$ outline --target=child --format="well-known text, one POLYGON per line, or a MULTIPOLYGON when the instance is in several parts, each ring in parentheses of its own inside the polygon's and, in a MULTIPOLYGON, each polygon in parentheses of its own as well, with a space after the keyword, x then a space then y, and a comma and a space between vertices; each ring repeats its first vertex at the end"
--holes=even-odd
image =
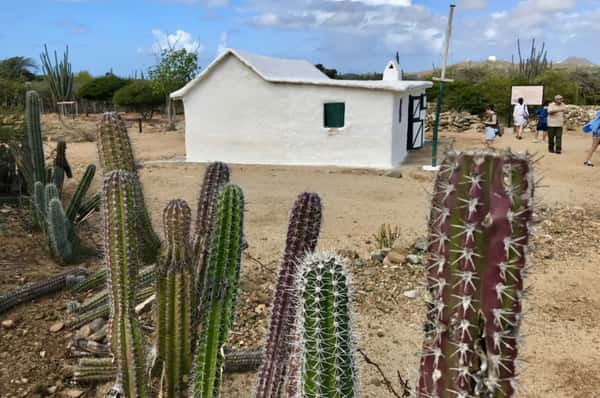
POLYGON ((484 123, 485 127, 485 143, 487 147, 491 147, 496 137, 498 130, 498 125, 497 116, 495 111, 495 107, 493 104, 489 104, 486 108, 485 119, 484 123))
POLYGON ((548 119, 548 107, 551 101, 546 100, 541 107, 536 110, 535 115, 538 119, 535 138, 534 138, 533 142, 540 142, 540 136, 542 140, 541 142, 546 142, 548 127, 547 123, 548 119))

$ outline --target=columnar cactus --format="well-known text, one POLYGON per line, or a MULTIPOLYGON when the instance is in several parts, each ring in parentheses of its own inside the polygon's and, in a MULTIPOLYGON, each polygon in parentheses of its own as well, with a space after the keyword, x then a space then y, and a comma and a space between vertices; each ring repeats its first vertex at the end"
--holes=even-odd
POLYGON ((105 263, 108 274, 108 284, 110 295, 110 337, 111 347, 117 366, 117 385, 126 398, 147 397, 147 385, 145 371, 143 338, 135 313, 135 302, 137 290, 137 276, 139 265, 138 226, 137 195, 135 191, 135 176, 123 170, 112 171, 105 179, 103 186, 104 237, 105 263))
POLYGON ((163 219, 165 238, 164 246, 158 267, 156 298, 157 343, 158 349, 157 361, 164 370, 165 378, 165 397, 181 397, 187 394, 187 381, 191 370, 192 354, 192 330, 191 317, 193 278, 192 265, 192 252, 190 244, 190 234, 191 210, 185 201, 177 199, 169 202, 163 213, 163 219))
POLYGON ((82 201, 86 194, 90 186, 92 181, 95 174, 96 169, 95 165, 91 164, 87 166, 86 170, 77 187, 70 201, 66 211, 66 215, 70 222, 74 223, 78 214, 80 213, 82 201))
POLYGON ((265 351, 265 358, 259 372, 256 398, 274 398, 279 396, 288 377, 288 370, 291 352, 290 337, 294 332, 297 303, 293 288, 299 269, 299 263, 306 253, 313 252, 317 244, 321 222, 321 199, 316 193, 302 193, 298 197, 292 209, 288 227, 285 251, 278 278, 274 299, 271 310, 271 317, 265 351))
POLYGON ((238 290, 243 237, 243 222, 244 200, 242 190, 234 185, 227 185, 218 195, 214 229, 211 235, 211 249, 207 262, 200 303, 200 318, 194 363, 192 395, 197 398, 213 398, 219 395, 224 357, 223 348, 233 319, 238 290))
POLYGON ((436 181, 431 214, 428 273, 429 287, 433 300, 429 307, 428 320, 417 390, 417 397, 512 397, 515 393, 516 360, 518 349, 519 325, 522 317, 523 275, 533 209, 534 182, 529 155, 523 154, 475 151, 463 153, 450 152, 443 164, 436 181))
POLYGON ((130 173, 133 180, 134 188, 136 196, 139 236, 141 247, 142 259, 147 263, 151 263, 155 261, 158 255, 160 247, 160 241, 153 229, 150 217, 146 208, 142 189, 137 172, 133 152, 125 124, 116 113, 105 113, 97 134, 97 142, 98 150, 101 166, 105 175, 115 170, 121 169, 130 173))
POLYGON ((350 398, 358 396, 357 385, 357 374, 354 359, 351 300, 348 283, 348 278, 344 270, 342 259, 333 253, 308 254, 303 261, 297 281, 296 291, 299 297, 297 323, 297 337, 295 341, 299 341, 297 374, 295 378, 296 386, 291 385, 292 396, 300 398, 350 398))
POLYGON ((25 109, 26 123, 27 144, 30 155, 32 170, 32 183, 39 181, 46 184, 47 179, 43 145, 40 118, 40 98, 36 91, 28 91, 26 94, 26 111, 25 109))
POLYGON ((63 140, 59 140, 57 143, 56 152, 56 156, 54 162, 54 167, 61 167, 64 172, 67 178, 72 178, 72 171, 70 166, 66 157, 66 142, 63 140))
MULTIPOLYGON (((55 197, 49 201, 47 213, 47 225, 46 229, 48 236, 52 254, 62 262, 71 263, 76 259, 78 240, 74 233, 72 225, 66 216, 60 199, 55 197)), ((48 189, 45 194, 48 195, 48 189)), ((55 184, 47 184, 53 186, 55 184)))

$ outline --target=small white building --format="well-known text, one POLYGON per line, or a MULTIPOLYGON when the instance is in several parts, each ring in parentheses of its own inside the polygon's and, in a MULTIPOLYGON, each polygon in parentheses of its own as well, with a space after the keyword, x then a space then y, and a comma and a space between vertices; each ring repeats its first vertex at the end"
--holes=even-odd
POLYGON ((395 60, 386 65, 383 81, 355 81, 331 79, 307 61, 272 58, 229 49, 217 57, 198 77, 170 96, 174 99, 182 99, 184 104, 186 153, 187 161, 202 162, 219 161, 248 164, 309 165, 379 168, 392 168, 403 162, 408 150, 421 148, 423 144, 425 111, 426 106, 425 89, 431 86, 431 82, 402 80, 402 74, 395 60))

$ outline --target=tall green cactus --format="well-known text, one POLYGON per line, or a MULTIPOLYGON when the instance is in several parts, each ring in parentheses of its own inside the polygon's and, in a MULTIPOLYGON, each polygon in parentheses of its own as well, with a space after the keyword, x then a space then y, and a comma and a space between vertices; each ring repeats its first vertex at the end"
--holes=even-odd
MULTIPOLYGON (((194 260, 194 299, 202 296, 201 290, 204 277, 205 264, 207 260, 210 249, 210 237, 214 222, 216 206, 218 194, 229 181, 230 173, 228 166, 220 161, 209 164, 206 170, 198 200, 195 228, 193 240, 194 260)), ((196 327, 199 317, 199 307, 196 302, 193 308, 193 323, 196 327)))
POLYGON ((142 259, 147 263, 151 263, 155 261, 159 253, 160 245, 160 240, 153 229, 150 217, 146 208, 142 189, 137 172, 132 148, 125 124, 117 114, 113 113, 105 113, 98 131, 97 138, 98 151, 101 165, 104 175, 118 169, 124 170, 130 173, 133 179, 134 188, 138 205, 136 209, 138 220, 139 236, 141 247, 142 259))
POLYGON ((350 398, 358 396, 357 385, 357 374, 354 358, 351 299, 348 284, 348 278, 344 270, 342 259, 334 254, 326 253, 306 255, 302 263, 296 287, 299 298, 297 322, 297 338, 293 340, 299 341, 297 375, 295 379, 297 384, 289 389, 294 392, 291 396, 305 398, 350 398))
POLYGON ((274 299, 271 310, 271 316, 265 351, 265 357, 259 372, 256 398, 275 398, 280 396, 289 377, 288 371, 292 348, 290 338, 294 333, 297 311, 297 298, 294 293, 294 284, 298 274, 300 261, 306 254, 314 251, 317 244, 321 223, 321 201, 319 195, 315 193, 302 193, 297 198, 291 211, 287 234, 285 250, 279 273, 274 299))
POLYGON ((190 244, 190 234, 191 210, 185 201, 177 199, 169 202, 163 213, 163 218, 165 241, 158 267, 156 299, 157 343, 158 349, 157 362, 163 366, 165 377, 165 397, 170 398, 187 396, 187 381, 191 370, 192 354, 192 328, 191 317, 193 277, 192 262, 192 250, 190 244))
POLYGON ((26 108, 25 112, 26 120, 27 148, 31 160, 32 172, 32 185, 39 181, 45 184, 47 180, 46 169, 42 137, 40 115, 40 99, 38 93, 31 90, 26 93, 26 108))
POLYGON ((67 159, 66 154, 66 150, 67 146, 65 140, 58 140, 57 143, 56 152, 56 156, 54 161, 54 165, 62 168, 67 178, 72 178, 72 171, 67 159))
POLYGON ((111 348, 117 364, 117 385, 126 398, 147 397, 147 386, 145 370, 143 337, 135 313, 135 303, 137 288, 137 276, 139 265, 139 255, 137 217, 137 196, 135 190, 135 176, 126 171, 117 170, 110 173, 104 180, 103 191, 105 265, 108 271, 108 284, 110 296, 110 336, 111 348))
POLYGON ((46 45, 44 45, 44 52, 42 52, 40 56, 45 76, 51 91, 54 102, 69 100, 72 98, 74 77, 69 60, 69 50, 67 46, 63 55, 63 59, 59 62, 56 50, 54 53, 54 63, 51 59, 46 45))
POLYGON ((192 395, 196 398, 211 398, 219 396, 220 387, 224 357, 223 346, 226 340, 233 318, 238 291, 243 235, 243 222, 244 200, 242 190, 234 185, 227 185, 218 196, 214 230, 211 239, 211 250, 208 258, 202 292, 199 328, 194 361, 192 395))
POLYGON ((428 273, 429 289, 433 299, 430 305, 416 397, 465 397, 478 396, 496 398, 514 396, 519 329, 522 316, 523 274, 533 211, 534 181, 529 155, 506 152, 473 151, 464 153, 452 152, 447 155, 436 180, 431 213, 428 273))
POLYGON ((35 219, 38 225, 43 229, 45 229, 45 224, 47 209, 47 202, 45 196, 45 184, 39 181, 36 181, 33 187, 33 198, 32 196, 33 209, 35 213, 35 219))

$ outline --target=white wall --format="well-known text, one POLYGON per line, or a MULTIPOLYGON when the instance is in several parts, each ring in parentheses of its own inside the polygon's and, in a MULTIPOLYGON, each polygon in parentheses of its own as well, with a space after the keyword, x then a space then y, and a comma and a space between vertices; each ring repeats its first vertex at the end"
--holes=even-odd
MULTIPOLYGON (((391 92, 360 89, 270 83, 263 80, 234 57, 230 56, 185 96, 186 150, 188 160, 203 162, 219 160, 234 163, 308 165, 329 165, 355 167, 389 168, 395 166, 403 157, 399 149, 392 159, 392 129, 397 118, 396 95, 391 92), (323 126, 323 103, 340 101, 346 103, 345 127, 332 136, 323 126)), ((402 134, 396 131, 396 140, 406 140, 406 128, 402 134)), ((406 142, 400 146, 405 153, 406 142)))
POLYGON ((407 133, 409 113, 408 105, 409 99, 409 94, 401 95, 403 94, 396 94, 394 98, 393 124, 391 154, 392 165, 396 166, 403 161, 407 153, 407 133), (402 117, 400 120, 399 110, 401 104, 402 108, 402 117))

